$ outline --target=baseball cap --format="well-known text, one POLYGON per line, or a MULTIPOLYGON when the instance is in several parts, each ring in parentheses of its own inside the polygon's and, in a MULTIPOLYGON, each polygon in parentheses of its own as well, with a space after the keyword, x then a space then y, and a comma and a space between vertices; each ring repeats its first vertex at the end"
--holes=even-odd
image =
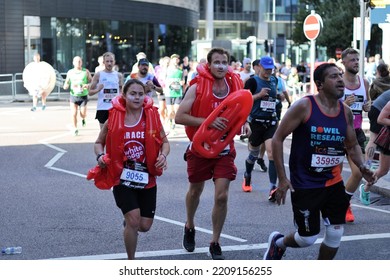
POLYGON ((145 58, 141 58, 138 63, 138 66, 143 65, 149 65, 149 61, 145 58))
POLYGON ((272 58, 268 56, 265 56, 260 59, 260 64, 263 68, 268 70, 269 69, 274 69, 275 65, 274 67, 274 62, 272 58))

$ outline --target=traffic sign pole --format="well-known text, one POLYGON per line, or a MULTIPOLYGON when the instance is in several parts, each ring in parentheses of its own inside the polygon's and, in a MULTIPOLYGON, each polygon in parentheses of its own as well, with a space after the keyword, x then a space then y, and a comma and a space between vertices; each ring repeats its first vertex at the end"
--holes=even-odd
POLYGON ((303 28, 306 38, 310 40, 310 90, 313 94, 315 91, 314 75, 315 59, 315 47, 316 45, 315 40, 318 36, 320 32, 322 25, 322 21, 321 17, 312 10, 310 15, 307 16, 304 21, 303 28))

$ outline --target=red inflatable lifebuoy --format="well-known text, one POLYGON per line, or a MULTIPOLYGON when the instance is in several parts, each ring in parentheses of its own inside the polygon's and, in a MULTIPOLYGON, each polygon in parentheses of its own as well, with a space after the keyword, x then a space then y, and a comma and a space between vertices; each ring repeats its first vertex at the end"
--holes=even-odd
POLYGON ((248 90, 239 90, 230 94, 205 120, 194 135, 192 146, 194 150, 203 157, 208 158, 216 158, 232 140, 245 122, 253 106, 253 98, 251 92, 248 90), (226 129, 223 130, 219 130, 209 127, 217 117, 223 117, 229 120, 226 129))

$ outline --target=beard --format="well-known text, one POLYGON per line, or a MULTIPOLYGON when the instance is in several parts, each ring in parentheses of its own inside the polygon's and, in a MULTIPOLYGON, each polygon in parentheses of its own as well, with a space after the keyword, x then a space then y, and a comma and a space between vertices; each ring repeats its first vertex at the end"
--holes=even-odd
POLYGON ((359 72, 359 70, 355 70, 354 68, 349 68, 347 69, 346 70, 346 71, 354 75, 358 74, 359 72))
POLYGON ((142 69, 139 71, 142 75, 146 75, 148 72, 148 70, 146 69, 142 69))

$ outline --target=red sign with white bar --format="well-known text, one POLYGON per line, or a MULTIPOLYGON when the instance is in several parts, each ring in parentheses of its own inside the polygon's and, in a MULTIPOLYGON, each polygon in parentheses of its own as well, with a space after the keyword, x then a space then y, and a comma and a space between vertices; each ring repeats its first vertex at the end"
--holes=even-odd
POLYGON ((318 36, 321 30, 321 19, 319 15, 315 14, 311 14, 307 16, 304 21, 303 28, 304 33, 307 39, 311 40, 315 40, 318 36))

